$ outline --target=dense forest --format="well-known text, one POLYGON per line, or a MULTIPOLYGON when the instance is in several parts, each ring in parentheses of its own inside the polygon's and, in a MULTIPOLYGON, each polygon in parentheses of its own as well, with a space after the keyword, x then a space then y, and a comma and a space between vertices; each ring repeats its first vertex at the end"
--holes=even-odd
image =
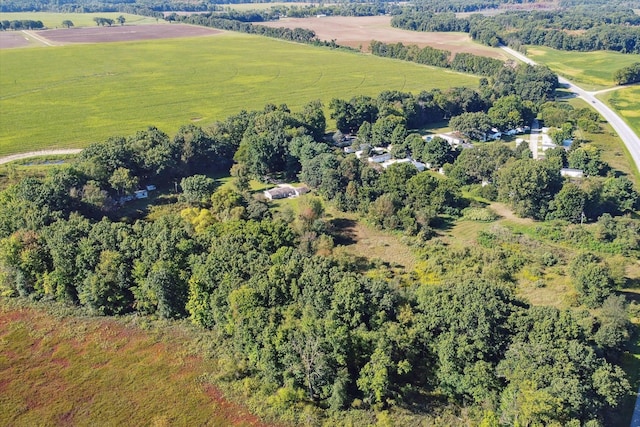
POLYGON ((640 253, 640 221, 624 215, 638 208, 638 193, 627 178, 610 174, 595 148, 585 141, 549 154, 545 160, 532 160, 526 146, 513 149, 501 141, 459 151, 438 137, 427 140, 413 130, 448 117, 463 129, 471 115, 486 115, 486 125, 521 125, 538 115, 563 133, 579 126, 599 127, 598 117, 548 100, 545 91, 528 93, 526 88, 550 80, 546 68, 525 66, 504 69, 483 81, 479 89, 462 88, 413 94, 387 91, 375 98, 363 96, 333 100, 328 107, 340 131, 328 140, 322 103, 313 101, 294 113, 285 106, 267 105, 262 111, 244 111, 206 128, 186 124, 173 138, 153 126, 126 137, 115 136, 85 149, 74 163, 54 170, 45 178, 25 178, 0 192, 0 287, 2 294, 80 305, 99 315, 145 314, 165 318, 187 318, 219 337, 222 360, 220 380, 243 384, 267 402, 266 414, 295 422, 311 419, 363 422, 374 412, 397 410, 405 423, 449 413, 492 425, 600 425, 631 391, 619 361, 633 331, 624 297, 615 293, 625 280, 619 268, 601 255, 605 253, 637 258, 640 253), (339 249, 340 233, 325 213, 329 204, 375 226, 404 236, 421 261, 412 274, 399 274, 374 260, 360 259, 339 249), (445 221, 463 217, 484 220, 491 212, 461 192, 464 188, 486 200, 500 200, 511 206, 518 215, 555 221, 536 229, 542 239, 570 241, 580 250, 570 257, 501 226, 478 234, 475 244, 462 249, 447 248, 435 238, 445 221), (515 293, 519 273, 555 269, 572 280, 574 309, 533 306, 515 293), (300 179, 317 193, 303 197, 297 210, 275 210, 251 192, 250 179, 300 179), (391 143, 394 158, 409 157, 443 167, 446 177, 419 171, 408 162, 383 169, 333 146, 345 133, 357 135, 354 144, 366 149, 391 143), (127 197, 137 189, 161 183, 181 189, 175 202, 145 219, 119 218, 127 197), (583 167, 589 177, 576 181, 560 177, 561 166, 583 167), (234 185, 218 186, 213 177, 231 172, 234 185))

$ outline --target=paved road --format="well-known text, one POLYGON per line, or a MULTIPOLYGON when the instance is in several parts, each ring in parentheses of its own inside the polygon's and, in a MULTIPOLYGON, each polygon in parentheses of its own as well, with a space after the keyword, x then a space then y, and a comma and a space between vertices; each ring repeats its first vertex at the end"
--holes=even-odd
MULTIPOLYGON (((565 86, 589 103, 607 120, 622 140, 628 149, 636 165, 636 169, 640 171, 640 139, 618 114, 601 101, 595 97, 595 92, 589 92, 579 87, 562 77, 559 77, 559 83, 565 86)), ((505 46, 500 46, 503 50, 522 61, 532 65, 536 65, 536 63, 522 54, 505 46)))

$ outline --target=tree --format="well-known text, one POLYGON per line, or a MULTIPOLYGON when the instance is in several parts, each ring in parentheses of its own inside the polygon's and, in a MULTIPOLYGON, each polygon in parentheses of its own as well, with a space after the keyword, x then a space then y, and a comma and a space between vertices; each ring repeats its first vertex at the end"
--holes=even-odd
POLYGON ((452 163, 454 159, 452 147, 448 142, 442 138, 436 136, 425 143, 423 152, 421 157, 422 161, 431 165, 431 168, 438 168, 447 163, 452 163))
POLYGON ((295 115, 309 131, 314 139, 317 141, 322 141, 326 130, 326 120, 323 109, 323 103, 319 100, 315 100, 304 105, 301 112, 295 115))
POLYGON ((491 128, 492 124, 491 120, 487 114, 483 112, 476 112, 474 113, 466 113, 456 116, 451 119, 449 124, 451 128, 464 134, 476 140, 483 140, 487 131, 491 128))
POLYGON ((74 23, 70 20, 63 20, 62 22, 62 26, 68 28, 73 27, 74 25, 74 23))
POLYGON ((180 184, 182 190, 181 199, 191 204, 197 204, 202 203, 210 197, 215 187, 215 180, 212 179, 204 175, 195 175, 181 179, 180 184))
POLYGON ((571 264, 570 271, 581 302, 591 308, 598 307, 603 303, 605 299, 611 295, 615 287, 615 283, 612 279, 609 268, 605 264, 601 263, 597 257, 588 253, 584 253, 577 256, 571 264))
POLYGON ((534 117, 531 111, 521 98, 515 95, 510 95, 498 99, 488 111, 488 115, 492 122, 498 129, 505 130, 512 129, 524 125, 525 121, 530 121, 534 117))
POLYGON ((499 199, 509 203, 518 215, 540 219, 544 218, 548 210, 549 203, 560 188, 561 180, 559 170, 553 169, 545 163, 530 159, 520 159, 505 166, 497 172, 497 186, 499 199))
POLYGON ((547 219, 562 219, 574 223, 581 222, 584 217, 584 211, 586 200, 586 194, 576 185, 568 181, 555 196, 549 205, 549 214, 547 215, 547 219))
POLYGON ((109 183, 113 189, 115 189, 120 195, 132 193, 138 186, 138 181, 137 177, 133 176, 130 170, 122 167, 118 167, 113 173, 109 179, 109 183))
POLYGON ((93 311, 99 314, 105 315, 122 314, 132 309, 133 297, 130 290, 130 271, 127 264, 123 262, 123 257, 119 252, 110 250, 101 251, 100 260, 95 271, 89 273, 81 285, 79 286, 78 295, 80 303, 87 306, 93 311))

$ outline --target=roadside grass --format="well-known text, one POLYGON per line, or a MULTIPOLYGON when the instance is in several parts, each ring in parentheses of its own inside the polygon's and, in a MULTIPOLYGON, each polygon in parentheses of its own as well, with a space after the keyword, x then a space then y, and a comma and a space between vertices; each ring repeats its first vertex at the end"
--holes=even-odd
MULTIPOLYGON (((94 17, 100 17, 112 19, 115 21, 117 17, 122 16, 125 18, 125 25, 136 24, 134 25, 146 24, 167 23, 163 20, 158 20, 152 17, 115 12, 79 13, 64 13, 42 12, 14 12, 10 13, 0 13, 0 20, 25 20, 42 21, 46 28, 63 28, 62 23, 65 20, 73 21, 74 27, 88 27, 98 25, 93 20, 94 17)), ((113 25, 120 25, 116 23, 113 25)))
POLYGON ((208 37, 4 50, 0 51, 0 111, 0 156, 45 148, 79 148, 114 135, 129 135, 152 124, 172 135, 181 126, 193 122, 205 126, 244 110, 262 109, 268 103, 287 104, 292 111, 297 111, 310 100, 321 99, 327 110, 331 99, 363 95, 376 96, 384 90, 399 90, 416 93, 425 90, 458 86, 476 86, 479 78, 430 67, 368 55, 298 44, 256 36, 234 33, 225 33, 208 37))
POLYGON ((193 346, 194 338, 188 328, 177 323, 160 328, 149 326, 147 331, 140 328, 145 318, 104 318, 84 317, 77 313, 61 315, 4 299, 0 299, 0 391, 0 424, 15 426, 54 425, 213 425, 258 425, 260 421, 241 407, 223 399, 219 393, 203 381, 212 366, 198 355, 198 350, 193 346))
MULTIPOLYGON (((585 140, 601 149, 601 154, 602 160, 609 164, 612 168, 624 174, 638 186, 640 185, 640 172, 634 167, 634 163, 628 150, 612 128, 608 122, 600 123, 602 133, 592 133, 584 132, 579 129, 575 131, 576 136, 585 140)), ((633 104, 624 104, 632 106, 622 110, 617 111, 631 124, 626 115, 638 115, 634 131, 640 135, 640 116, 637 111, 633 109, 633 104)), ((590 104, 583 100, 578 98, 574 98, 567 101, 576 109, 588 107, 591 108, 590 104)), ((611 95, 619 91, 602 94, 603 97, 611 95)), ((637 94, 640 98, 640 87, 637 94)), ((636 105, 640 109, 640 101, 636 105)))
POLYGON ((584 52, 562 51, 540 46, 527 46, 527 56, 535 61, 548 66, 554 71, 568 78, 587 90, 596 90, 614 86, 613 74, 619 69, 640 61, 640 54, 625 54, 609 51, 584 52))
POLYGON ((624 88, 602 94, 597 96, 606 103, 620 115, 634 131, 638 135, 640 135, 640 86, 636 85, 631 87, 624 88))

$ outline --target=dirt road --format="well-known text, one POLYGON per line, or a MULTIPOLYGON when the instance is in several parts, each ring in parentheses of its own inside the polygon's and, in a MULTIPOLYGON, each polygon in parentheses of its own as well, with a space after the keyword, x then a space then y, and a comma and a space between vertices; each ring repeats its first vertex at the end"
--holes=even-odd
POLYGON ((9 163, 14 161, 28 158, 45 156, 60 155, 66 155, 77 154, 83 151, 80 149, 60 149, 56 150, 47 150, 35 151, 23 153, 0 157, 0 164, 4 164, 9 163))

